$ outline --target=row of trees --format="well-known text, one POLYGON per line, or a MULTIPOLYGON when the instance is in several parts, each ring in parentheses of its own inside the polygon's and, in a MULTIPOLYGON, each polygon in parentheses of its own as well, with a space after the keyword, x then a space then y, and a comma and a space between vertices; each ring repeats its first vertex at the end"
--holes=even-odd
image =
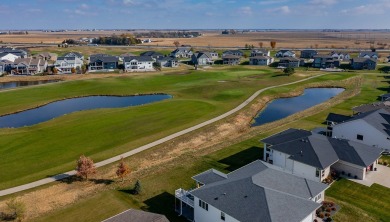
MULTIPOLYGON (((248 44, 245 44, 245 49, 253 49, 256 47, 252 44, 253 45, 248 44)), ((270 46, 273 50, 276 46, 276 41, 270 41, 270 46)), ((259 42, 258 45, 260 48, 263 48, 263 44, 264 46, 263 42, 259 42)))
POLYGON ((140 39, 137 38, 130 34, 123 34, 119 35, 119 36, 114 34, 108 37, 100 37, 92 41, 93 44, 115 45, 131 45, 140 44, 142 43, 140 39))
POLYGON ((201 35, 201 33, 199 32, 182 31, 172 32, 162 32, 152 31, 150 32, 134 33, 134 36, 137 38, 180 38, 197 37, 201 35))

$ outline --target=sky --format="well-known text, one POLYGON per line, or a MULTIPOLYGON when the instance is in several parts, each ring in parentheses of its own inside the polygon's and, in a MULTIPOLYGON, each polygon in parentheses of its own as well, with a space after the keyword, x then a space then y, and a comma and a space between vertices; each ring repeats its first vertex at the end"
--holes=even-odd
POLYGON ((350 29, 390 29, 389 21, 390 17, 390 0, 0 0, 0 13, 2 17, 0 24, 0 30, 33 29, 226 29, 350 29))

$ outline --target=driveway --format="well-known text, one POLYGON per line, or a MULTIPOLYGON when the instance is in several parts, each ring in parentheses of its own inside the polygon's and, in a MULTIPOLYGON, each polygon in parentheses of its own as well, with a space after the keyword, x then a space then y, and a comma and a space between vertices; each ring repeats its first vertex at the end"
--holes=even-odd
POLYGON ((388 167, 381 165, 378 164, 377 167, 377 171, 372 171, 367 173, 366 175, 366 179, 364 180, 352 179, 348 179, 350 180, 363 185, 370 186, 375 183, 379 184, 386 187, 390 188, 390 167, 388 167))

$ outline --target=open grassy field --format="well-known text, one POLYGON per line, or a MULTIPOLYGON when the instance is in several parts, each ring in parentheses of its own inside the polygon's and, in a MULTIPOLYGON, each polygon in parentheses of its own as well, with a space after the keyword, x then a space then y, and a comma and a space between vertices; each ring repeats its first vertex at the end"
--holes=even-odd
MULTIPOLYGON (((0 114, 6 114, 31 108, 61 99, 78 96, 97 95, 128 95, 140 93, 165 93, 173 95, 173 99, 144 106, 114 109, 105 109, 77 112, 29 127, 10 129, 0 129, 0 154, 4 161, 0 161, 0 167, 7 170, 0 171, 0 189, 21 184, 73 169, 75 160, 82 154, 91 156, 95 161, 99 161, 153 141, 180 130, 209 119, 235 107, 255 91, 268 86, 289 82, 313 75, 313 72, 303 72, 289 77, 281 75, 276 71, 268 68, 260 70, 253 67, 216 67, 206 71, 188 71, 188 73, 172 73, 168 75, 141 76, 94 79, 66 82, 38 87, 19 89, 0 93, 0 114)), ((343 79, 351 76, 346 74, 332 74, 308 82, 323 81, 329 79, 343 79)))
MULTIPOLYGON (((206 47, 210 46, 215 47, 244 47, 245 43, 258 47, 259 42, 263 42, 263 47, 269 47, 269 41, 277 41, 276 48, 342 48, 346 49, 351 48, 369 48, 373 45, 375 47, 389 49, 389 42, 390 36, 389 32, 383 31, 377 31, 373 32, 365 31, 356 32, 348 31, 333 32, 311 31, 271 31, 239 33, 234 35, 222 35, 220 31, 203 31, 203 36, 195 38, 154 38, 152 43, 143 44, 146 46, 173 46, 173 41, 178 41, 182 44, 206 47)), ((82 31, 78 32, 74 31, 55 33, 48 33, 36 31, 32 31, 27 35, 0 35, 0 41, 7 43, 52 43, 57 44, 66 39, 79 39, 83 37, 91 37, 108 36, 114 33, 118 35, 127 32, 123 31, 102 31, 92 32, 82 31)))
MULTIPOLYGON (((183 218, 178 218, 173 209, 174 199, 174 190, 181 187, 187 189, 192 188, 196 185, 190 177, 210 168, 214 168, 226 172, 234 170, 252 161, 262 158, 262 145, 259 140, 269 135, 291 127, 310 129, 320 126, 330 111, 347 114, 351 114, 351 107, 364 103, 375 101, 378 95, 388 88, 388 83, 384 81, 383 77, 377 74, 372 73, 362 76, 363 80, 360 93, 356 96, 331 107, 327 107, 319 112, 294 121, 283 123, 276 127, 260 131, 254 129, 250 135, 237 140, 221 144, 219 149, 205 155, 196 155, 191 152, 181 156, 173 163, 151 169, 148 174, 138 177, 142 183, 144 191, 141 195, 136 196, 129 194, 132 182, 127 185, 114 185, 114 190, 108 190, 80 201, 73 205, 59 209, 37 219, 36 221, 52 221, 61 217, 65 221, 78 221, 93 220, 98 221, 111 216, 128 208, 138 208, 164 214, 172 221, 185 222, 183 218), (112 203, 100 209, 98 214, 84 214, 85 210, 91 209, 98 203, 112 203)), ((390 193, 390 189, 375 185, 369 188, 344 180, 339 180, 327 192, 328 199, 334 201, 343 208, 335 216, 335 221, 385 221, 389 218, 390 206, 388 201, 390 193)), ((149 151, 127 159, 131 163, 141 157, 151 155, 154 151, 149 151)), ((284 92, 293 89, 297 85, 275 89, 266 93, 284 92)), ((325 78, 341 79, 337 75, 321 77, 325 78)))

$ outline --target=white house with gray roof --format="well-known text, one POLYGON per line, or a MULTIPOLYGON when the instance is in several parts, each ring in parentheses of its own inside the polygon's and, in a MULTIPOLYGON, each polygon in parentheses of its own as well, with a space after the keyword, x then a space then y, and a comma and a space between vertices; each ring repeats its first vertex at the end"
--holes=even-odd
POLYGON ((378 148, 373 147, 360 143, 343 139, 330 138, 322 135, 313 133, 309 131, 297 129, 289 129, 282 132, 261 140, 264 144, 264 160, 292 174, 304 177, 311 180, 320 182, 327 178, 332 171, 345 174, 355 178, 364 180, 367 173, 375 170, 379 158, 380 158, 382 150, 378 148))
POLYGON ((124 68, 126 72, 131 72, 138 71, 136 72, 145 71, 154 71, 153 65, 154 61, 154 59, 150 56, 129 56, 123 58, 124 68))
POLYGON ((76 57, 80 59, 80 60, 84 60, 84 57, 81 53, 77 52, 68 52, 70 53, 66 53, 66 54, 62 56, 65 57, 76 57))
POLYGON ((374 60, 378 59, 378 53, 374 51, 362 51, 360 52, 358 57, 361 58, 365 58, 376 59, 374 60))
POLYGON ((193 177, 197 184, 197 188, 189 191, 179 189, 175 191, 176 200, 175 209, 177 213, 186 217, 189 221, 204 222, 216 221, 243 222, 273 222, 285 221, 312 222, 315 217, 315 211, 320 207, 320 203, 324 200, 324 191, 329 187, 325 184, 313 181, 274 169, 273 166, 259 160, 251 163, 230 173, 226 174, 213 169, 204 172, 193 177))
POLYGON ((77 70, 81 70, 81 68, 83 64, 83 60, 77 57, 58 57, 55 63, 54 62, 54 66, 57 70, 59 74, 68 74, 72 73, 72 69, 77 70))
POLYGON ((17 59, 22 57, 19 57, 21 56, 12 53, 4 52, 2 53, 0 53, 0 60, 5 60, 13 62, 17 59))
POLYGON ((390 112, 384 109, 378 109, 376 110, 370 111, 356 115, 349 119, 343 122, 333 125, 332 130, 332 136, 336 138, 346 139, 357 142, 365 144, 374 148, 377 147, 384 149, 389 149, 390 145, 390 112))

